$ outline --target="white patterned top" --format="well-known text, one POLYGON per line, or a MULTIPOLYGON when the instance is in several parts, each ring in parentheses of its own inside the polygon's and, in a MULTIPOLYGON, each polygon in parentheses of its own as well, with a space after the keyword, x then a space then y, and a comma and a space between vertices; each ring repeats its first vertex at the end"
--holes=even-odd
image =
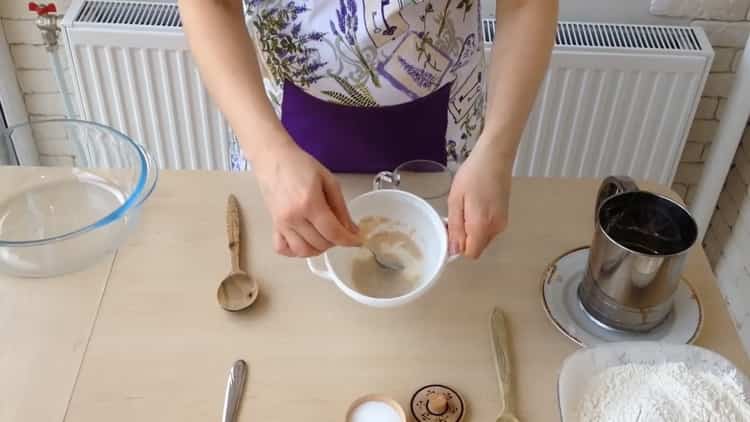
MULTIPOLYGON (((357 107, 375 107, 406 103, 432 93, 451 83, 446 136, 448 160, 460 162, 468 155, 483 126, 485 99, 484 55, 480 27, 480 8, 477 0, 245 0, 248 26, 265 66, 264 70, 266 91, 278 114, 283 101, 283 84, 286 80, 321 100, 357 107)), ((233 167, 245 164, 235 158, 233 167)))

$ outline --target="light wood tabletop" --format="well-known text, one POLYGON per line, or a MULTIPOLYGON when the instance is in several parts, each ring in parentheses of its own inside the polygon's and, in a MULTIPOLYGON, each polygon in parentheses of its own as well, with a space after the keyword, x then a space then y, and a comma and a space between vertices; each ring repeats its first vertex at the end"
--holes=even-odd
MULTIPOLYGON (((0 274, 0 421, 59 422, 63 420, 96 316, 114 256, 108 255, 97 264, 85 271, 50 279, 26 279, 10 277, 0 274)), ((34 170, 0 167, 0 198, 16 191, 34 170)))
MULTIPOLYGON (((252 175, 204 172, 163 172, 156 191, 146 204, 140 226, 116 256, 65 419, 69 422, 117 421, 202 421, 219 420, 227 374, 235 359, 247 360, 249 371, 239 421, 342 421, 351 401, 371 392, 391 396, 408 409, 411 394, 424 384, 439 383, 452 386, 464 395, 468 410, 466 421, 493 421, 500 407, 488 325, 490 313, 495 306, 504 311, 512 339, 513 375, 521 421, 558 421, 556 382, 562 360, 578 348, 549 323, 542 306, 541 279, 548 264, 563 253, 588 243, 592 234, 593 203, 598 180, 519 179, 514 182, 510 226, 478 262, 459 260, 449 265, 436 287, 417 301, 395 309, 372 309, 351 301, 330 282, 312 276, 303 260, 278 257, 272 250, 270 221, 252 175), (229 268, 225 224, 226 197, 234 192, 242 207, 246 235, 244 252, 245 268, 261 282, 261 295, 253 307, 242 313, 226 313, 216 302, 217 283, 229 268)), ((689 257, 685 273, 704 305, 705 322, 697 343, 723 354, 747 372, 750 368, 703 252, 696 246, 689 257)), ((370 176, 340 176, 347 198, 370 189, 370 176)), ((5 360, 18 359, 11 350, 5 360)))

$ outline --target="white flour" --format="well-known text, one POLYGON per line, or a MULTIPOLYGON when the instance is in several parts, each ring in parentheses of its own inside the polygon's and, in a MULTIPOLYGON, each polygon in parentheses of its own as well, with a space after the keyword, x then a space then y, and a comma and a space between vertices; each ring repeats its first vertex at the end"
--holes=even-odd
POLYGON ((629 364, 610 368, 592 379, 586 389, 583 401, 579 408, 579 422, 750 422, 750 407, 745 401, 741 385, 737 381, 733 373, 720 377, 713 374, 688 368, 684 363, 667 363, 658 365, 629 364))

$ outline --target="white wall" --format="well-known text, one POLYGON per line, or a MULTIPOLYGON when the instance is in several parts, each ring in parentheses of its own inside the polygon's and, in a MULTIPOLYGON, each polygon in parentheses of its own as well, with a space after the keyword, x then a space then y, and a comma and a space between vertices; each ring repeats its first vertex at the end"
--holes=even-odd
POLYGON ((568 20, 627 23, 636 24, 684 24, 690 20, 683 18, 672 18, 649 15, 649 7, 652 0, 560 0, 560 16, 561 20, 568 20))
MULTIPOLYGON (((16 69, 15 73, 16 87, 20 87, 21 96, 20 105, 5 108, 6 113, 16 116, 10 124, 14 124, 29 120, 36 120, 63 117, 65 113, 61 94, 58 89, 52 72, 48 54, 45 49, 39 32, 35 25, 35 15, 27 10, 27 0, 0 0, 0 23, 9 47, 10 57, 16 69)), ((18 152, 26 157, 37 156, 37 151, 42 164, 51 163, 56 159, 43 151, 29 150, 25 152, 18 152)), ((59 9, 63 11, 69 6, 71 0, 58 0, 56 3, 59 9)))
MULTIPOLYGON (((16 77, 15 65, 2 26, 0 26, 0 104, 3 108, 5 120, 9 126, 23 122, 28 119, 26 112, 24 99, 21 93, 16 77)), ((7 164, 10 160, 9 147, 4 139, 0 139, 0 164, 7 164)))
MULTIPOLYGON (((688 22, 689 19, 654 16, 649 14, 650 0, 560 0, 560 20, 572 21, 609 22, 640 24, 682 24, 688 22)), ((494 16, 495 6, 495 0, 480 0, 484 16, 494 16)))

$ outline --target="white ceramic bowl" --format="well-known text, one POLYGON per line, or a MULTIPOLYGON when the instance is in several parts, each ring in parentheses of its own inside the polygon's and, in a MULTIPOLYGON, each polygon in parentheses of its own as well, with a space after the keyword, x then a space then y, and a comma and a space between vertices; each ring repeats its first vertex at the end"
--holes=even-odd
POLYGON ((354 289, 351 282, 352 266, 359 248, 347 248, 337 247, 331 249, 320 257, 308 259, 308 266, 313 273, 321 277, 332 281, 348 296, 358 302, 372 307, 391 307, 405 304, 421 296, 431 288, 440 276, 446 263, 453 259, 447 254, 448 242, 447 230, 443 220, 434 209, 425 200, 405 191, 386 189, 368 192, 351 200, 348 205, 349 211, 354 221, 358 221, 364 217, 375 216, 385 217, 400 224, 404 232, 412 232, 414 240, 422 252, 423 258, 421 276, 413 290, 404 295, 391 298, 379 298, 367 296, 354 289))
POLYGON ((739 369, 724 357, 710 350, 696 346, 672 344, 656 342, 635 341, 631 342, 610 343, 578 350, 564 361, 558 381, 558 395, 562 422, 578 422, 577 417, 578 407, 582 401, 590 380, 608 368, 632 363, 653 365, 676 362, 681 362, 690 367, 721 376, 735 371, 738 382, 742 385, 746 397, 750 397, 750 381, 739 369))

